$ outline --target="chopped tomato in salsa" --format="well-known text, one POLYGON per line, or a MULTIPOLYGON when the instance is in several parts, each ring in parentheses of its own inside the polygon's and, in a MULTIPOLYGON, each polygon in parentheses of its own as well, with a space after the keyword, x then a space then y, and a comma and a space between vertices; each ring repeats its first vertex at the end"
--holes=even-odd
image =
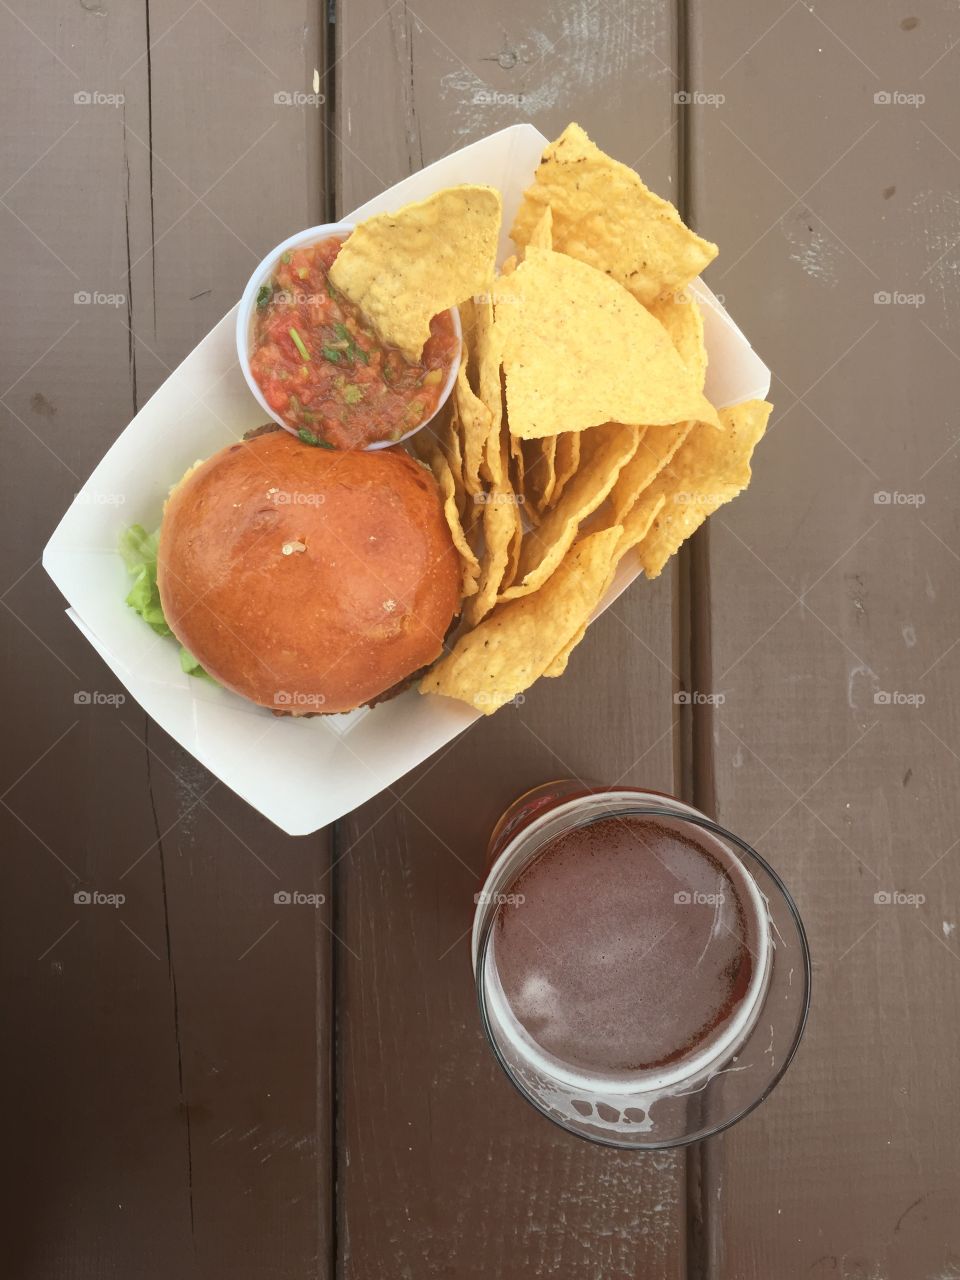
POLYGON ((330 238, 283 254, 270 282, 261 287, 257 300, 251 368, 269 406, 306 441, 341 449, 358 448, 382 440, 397 440, 430 417, 437 406, 451 366, 460 354, 450 311, 433 318, 430 336, 417 363, 410 363, 399 350, 381 342, 361 311, 329 282, 328 272, 339 251, 341 240, 330 238))

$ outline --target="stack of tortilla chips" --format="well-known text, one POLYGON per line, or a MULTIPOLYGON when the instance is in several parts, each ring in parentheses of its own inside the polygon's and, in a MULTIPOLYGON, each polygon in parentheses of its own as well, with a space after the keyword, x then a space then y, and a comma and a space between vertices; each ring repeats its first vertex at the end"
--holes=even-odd
MULTIPOLYGON (((686 227, 673 206, 652 193, 632 170, 604 154, 574 123, 545 152, 511 231, 518 252, 493 280, 492 250, 499 228, 499 197, 487 187, 451 188, 461 194, 459 237, 435 208, 425 220, 460 269, 445 275, 447 293, 489 276, 488 290, 460 304, 465 353, 448 409, 410 441, 437 478, 463 569, 462 621, 449 650, 422 679, 421 690, 456 697, 489 714, 544 676, 561 675, 625 554, 634 554, 651 579, 712 512, 742 491, 751 479, 750 458, 772 411, 768 402, 750 401, 717 412, 704 396, 707 361, 701 312, 688 287, 718 252, 686 227)), ((416 325, 378 324, 384 336, 414 349, 433 314, 454 301, 452 294, 426 290, 411 299, 416 325)), ((412 260, 424 251, 423 226, 413 235, 412 260)), ((379 312, 389 317, 398 304, 395 294, 379 312)), ((382 287, 383 274, 368 273, 374 288, 382 287)), ((448 192, 411 209, 427 210, 448 192)))

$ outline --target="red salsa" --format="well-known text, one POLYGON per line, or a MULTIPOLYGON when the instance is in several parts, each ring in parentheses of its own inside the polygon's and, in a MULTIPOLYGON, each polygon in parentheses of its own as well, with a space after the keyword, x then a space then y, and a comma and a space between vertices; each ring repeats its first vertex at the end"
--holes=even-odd
POLYGON ((270 281, 258 291, 250 365, 268 405, 309 444, 324 444, 339 449, 360 448, 381 440, 397 440, 430 417, 436 409, 452 364, 459 356, 459 344, 449 310, 433 318, 429 338, 417 363, 410 363, 399 350, 382 342, 362 313, 329 280, 328 273, 342 242, 333 236, 313 245, 284 252, 270 281))

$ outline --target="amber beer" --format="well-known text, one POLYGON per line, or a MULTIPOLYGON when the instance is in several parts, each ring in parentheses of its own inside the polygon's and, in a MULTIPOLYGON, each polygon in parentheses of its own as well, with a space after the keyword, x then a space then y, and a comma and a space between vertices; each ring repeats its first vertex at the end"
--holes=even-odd
MULTIPOLYGON (((697 1125, 688 1103, 722 1073, 738 1070, 738 1053, 753 1034, 774 972, 769 902, 732 840, 697 812, 669 797, 635 790, 586 789, 567 783, 536 789, 506 813, 491 839, 492 867, 478 902, 473 949, 483 1021, 503 1067, 530 1099, 566 1127, 593 1126, 589 1136, 626 1145, 644 1145, 642 1135, 656 1135, 658 1113, 672 1134, 678 1124, 697 1125)), ((707 1104, 719 1092, 715 1086, 697 1104, 707 1104)))
POLYGON ((756 945, 757 921, 750 920, 733 879, 706 842, 673 830, 659 819, 628 816, 604 818, 551 839, 514 883, 515 906, 499 913, 493 947, 505 1009, 516 1023, 516 1032, 566 1071, 606 1077, 645 1075, 692 1060, 741 1019, 756 968, 750 945, 756 945))

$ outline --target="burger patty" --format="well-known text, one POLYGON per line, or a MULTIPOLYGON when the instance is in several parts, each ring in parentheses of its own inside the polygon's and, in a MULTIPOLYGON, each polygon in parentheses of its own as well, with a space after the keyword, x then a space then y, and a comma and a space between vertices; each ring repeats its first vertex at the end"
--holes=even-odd
POLYGON ((276 422, 269 422, 245 432, 242 438, 247 441, 278 431, 283 430, 276 422))

